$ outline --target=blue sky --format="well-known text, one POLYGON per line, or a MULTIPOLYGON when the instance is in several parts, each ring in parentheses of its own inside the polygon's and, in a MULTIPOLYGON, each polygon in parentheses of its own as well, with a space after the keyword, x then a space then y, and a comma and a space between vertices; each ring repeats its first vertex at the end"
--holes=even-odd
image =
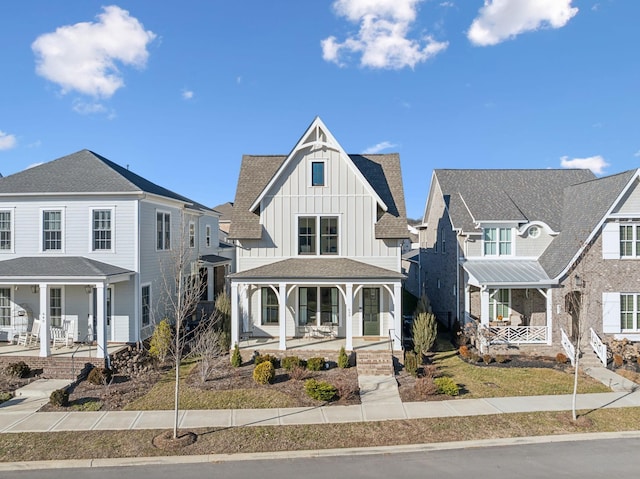
POLYGON ((401 156, 408 216, 421 216, 433 168, 532 168, 589 167, 602 176, 639 166, 640 58, 640 2, 633 0, 312 0, 161 1, 26 0, 3 5, 0 24, 3 66, 0 78, 0 172, 5 176, 87 147, 151 180, 209 206, 233 200, 242 154, 287 154, 316 115, 320 116, 348 153, 398 152, 401 156))

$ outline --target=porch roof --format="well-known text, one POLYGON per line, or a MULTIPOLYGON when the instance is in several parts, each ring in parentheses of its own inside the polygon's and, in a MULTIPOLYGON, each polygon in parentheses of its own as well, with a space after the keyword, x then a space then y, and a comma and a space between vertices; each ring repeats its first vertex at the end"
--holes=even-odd
POLYGON ((242 280, 246 279, 263 280, 373 280, 402 280, 405 276, 398 272, 367 264, 347 258, 291 258, 230 275, 231 280, 242 280))
POLYGON ((135 272, 120 267, 83 257, 58 256, 60 257, 23 257, 0 261, 0 280, 9 281, 13 280, 22 282, 26 280, 38 281, 56 279, 73 279, 77 280, 92 279, 104 279, 120 275, 129 275, 135 272))
POLYGON ((463 268, 481 285, 516 285, 520 286, 531 285, 539 286, 545 284, 549 284, 552 282, 538 262, 534 260, 479 260, 475 261, 467 261, 463 263, 463 268))
POLYGON ((209 255, 201 255, 199 260, 215 265, 229 263, 231 263, 232 259, 224 257, 217 255, 211 254, 209 255))

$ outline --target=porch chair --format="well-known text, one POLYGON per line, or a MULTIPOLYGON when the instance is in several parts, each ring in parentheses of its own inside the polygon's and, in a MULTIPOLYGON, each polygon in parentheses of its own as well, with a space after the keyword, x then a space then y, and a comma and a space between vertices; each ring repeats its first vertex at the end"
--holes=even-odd
POLYGON ((21 345, 26 347, 35 344, 39 341, 40 327, 41 323, 39 319, 34 319, 32 326, 31 331, 26 331, 19 334, 17 341, 17 345, 21 345))
POLYGON ((53 347, 63 347, 61 346, 69 347, 73 344, 74 334, 74 320, 64 320, 61 327, 52 327, 51 332, 53 343, 53 347))

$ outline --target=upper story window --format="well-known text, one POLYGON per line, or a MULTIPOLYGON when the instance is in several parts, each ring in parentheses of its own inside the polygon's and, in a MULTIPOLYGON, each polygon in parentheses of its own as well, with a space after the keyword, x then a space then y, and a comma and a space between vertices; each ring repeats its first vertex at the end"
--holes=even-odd
POLYGON ((171 246, 171 217, 170 213, 166 212, 157 212, 157 250, 169 250, 171 246))
POLYGON ((0 211, 0 250, 7 251, 12 250, 12 216, 11 211, 0 211))
POLYGON ((486 256, 495 256, 512 255, 512 239, 511 228, 494 228, 484 228, 483 232, 484 254, 486 256))
POLYGON ((206 225, 205 230, 205 243, 207 248, 211 247, 211 227, 210 225, 206 225))
POLYGON ((640 256, 640 225, 620 225, 620 257, 633 257, 640 256))
POLYGON ((97 251, 112 250, 112 211, 108 209, 106 210, 93 210, 92 215, 92 247, 93 251, 97 251))
POLYGON ((43 251, 62 250, 62 212, 59 210, 47 210, 42 212, 42 245, 43 251))
POLYGON ((337 217, 300 217, 298 220, 298 253, 305 255, 313 255, 317 254, 326 255, 334 255, 338 254, 338 244, 339 234, 337 217))
POLYGON ((311 186, 325 186, 325 161, 311 161, 311 186))
POLYGON ((188 235, 189 247, 191 248, 195 248, 196 238, 195 226, 195 222, 190 222, 188 228, 188 235))

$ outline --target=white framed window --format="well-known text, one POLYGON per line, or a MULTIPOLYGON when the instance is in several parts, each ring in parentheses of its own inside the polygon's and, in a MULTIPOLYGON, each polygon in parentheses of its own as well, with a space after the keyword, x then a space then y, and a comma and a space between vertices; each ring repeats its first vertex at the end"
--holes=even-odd
POLYGON ((171 249, 171 215, 169 212, 161 211, 156 211, 156 231, 157 235, 156 250, 167 250, 171 249))
POLYGON ((620 293, 620 328, 622 332, 636 332, 640 331, 640 294, 636 293, 620 293))
POLYGON ((326 186, 326 160, 312 160, 310 163, 310 182, 311 186, 326 186))
POLYGON ((63 214, 62 210, 57 209, 55 210, 42 210, 41 219, 42 217, 42 251, 63 251, 63 214))
POLYGON ((533 225, 529 227, 528 232, 528 236, 533 239, 535 239, 539 237, 540 235, 540 229, 538 226, 534 225, 533 225))
POLYGON ((61 287, 49 288, 49 313, 52 326, 57 327, 61 327, 62 323, 63 307, 63 291, 61 287))
POLYGON ((0 210, 0 252, 13 252, 14 245, 13 236, 14 225, 13 224, 13 210, 0 210))
POLYGON ((340 318, 339 310, 340 306, 338 289, 334 287, 313 287, 300 287, 298 291, 298 319, 299 325, 310 325, 314 326, 325 325, 338 325, 340 318))
POLYGON ((93 209, 91 214, 92 228, 92 236, 91 240, 92 246, 92 251, 113 251, 113 209, 93 209))
POLYGON ((261 321, 261 325, 279 325, 279 308, 278 297, 275 291, 270 287, 261 287, 261 312, 262 310, 261 321))
POLYGON ((497 320, 508 319, 510 315, 510 289, 489 289, 489 319, 492 321, 497 320))
POLYGON ((142 326, 147 326, 150 324, 151 316, 151 287, 148 283, 147 285, 141 285, 141 318, 142 326))
POLYGON ((196 232, 195 223, 193 222, 189 222, 188 229, 188 236, 189 248, 195 248, 196 238, 196 232))
POLYGON ((210 225, 206 225, 205 230, 205 243, 207 248, 211 247, 211 227, 210 225))
POLYGON ((11 288, 6 287, 0 288, 0 326, 11 326, 12 313, 11 300, 11 288))
POLYGON ((512 255, 512 232, 511 228, 488 227, 483 229, 483 251, 485 256, 507 256, 512 255))
POLYGON ((625 258, 636 257, 640 256, 640 225, 636 224, 620 224, 619 229, 620 257, 625 258))
POLYGON ((303 255, 338 255, 339 251, 339 218, 336 216, 302 216, 298 218, 298 254, 303 255))

